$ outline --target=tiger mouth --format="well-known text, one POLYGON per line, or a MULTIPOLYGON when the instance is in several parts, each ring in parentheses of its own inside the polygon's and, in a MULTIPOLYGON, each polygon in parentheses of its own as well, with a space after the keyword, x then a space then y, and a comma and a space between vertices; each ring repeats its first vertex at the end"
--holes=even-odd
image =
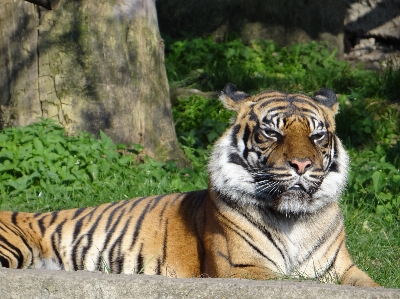
POLYGON ((294 184, 294 185, 290 187, 287 191, 291 190, 296 191, 302 191, 307 193, 307 191, 305 187, 303 185, 299 184, 294 184))

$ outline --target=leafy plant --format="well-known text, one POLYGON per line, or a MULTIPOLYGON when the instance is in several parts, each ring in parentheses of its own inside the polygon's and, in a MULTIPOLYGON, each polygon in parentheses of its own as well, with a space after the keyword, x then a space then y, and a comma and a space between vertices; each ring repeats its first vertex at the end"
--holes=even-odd
POLYGON ((217 43, 209 39, 195 38, 181 41, 177 41, 167 44, 166 66, 169 79, 172 86, 189 86, 205 90, 221 90, 226 83, 230 82, 249 92, 267 88, 293 92, 298 91, 312 92, 322 87, 330 87, 341 93, 347 92, 352 88, 357 88, 368 82, 368 90, 374 90, 374 87, 379 87, 376 74, 372 72, 354 70, 348 63, 335 59, 336 51, 329 51, 326 44, 313 42, 304 45, 300 44, 289 47, 280 47, 271 41, 258 40, 246 45, 239 39, 235 39, 222 43, 217 43))
POLYGON ((137 146, 116 145, 104 133, 100 131, 100 141, 91 135, 82 133, 78 136, 66 136, 63 128, 57 125, 53 121, 44 119, 40 122, 26 127, 12 128, 6 128, 0 134, 0 209, 43 211, 82 206, 97 205, 102 202, 112 201, 144 195, 186 191, 205 188, 207 180, 205 176, 200 176, 195 180, 191 180, 192 176, 198 176, 192 169, 179 169, 173 162, 157 162, 149 157, 145 157, 145 163, 134 162, 141 148, 137 146), (123 155, 122 150, 130 154, 123 155))

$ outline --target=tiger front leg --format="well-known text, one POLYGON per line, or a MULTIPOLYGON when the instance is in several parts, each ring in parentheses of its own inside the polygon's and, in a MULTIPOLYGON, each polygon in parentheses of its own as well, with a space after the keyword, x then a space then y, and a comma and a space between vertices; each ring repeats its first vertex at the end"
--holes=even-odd
POLYGON ((206 276, 210 277, 221 278, 238 278, 243 279, 264 280, 273 279, 278 277, 279 275, 271 270, 267 268, 259 267, 254 265, 248 264, 235 263, 228 257, 224 255, 219 251, 216 256, 210 257, 206 260, 204 271, 206 276))
POLYGON ((361 270, 355 265, 353 264, 346 272, 342 277, 340 281, 341 284, 356 286, 361 287, 380 287, 380 285, 378 284, 369 277, 366 273, 361 270))
POLYGON ((226 237, 222 234, 213 234, 212 238, 206 238, 205 247, 206 249, 204 263, 203 272, 207 277, 224 278, 234 278, 249 279, 264 280, 277 278, 279 275, 267 267, 265 267, 263 262, 255 257, 242 242, 236 242, 230 243, 226 237))
POLYGON ((338 254, 333 267, 340 284, 349 285, 360 287, 379 287, 381 286, 374 281, 363 271, 359 269, 356 265, 351 259, 349 253, 347 249, 344 240, 338 249, 338 254))

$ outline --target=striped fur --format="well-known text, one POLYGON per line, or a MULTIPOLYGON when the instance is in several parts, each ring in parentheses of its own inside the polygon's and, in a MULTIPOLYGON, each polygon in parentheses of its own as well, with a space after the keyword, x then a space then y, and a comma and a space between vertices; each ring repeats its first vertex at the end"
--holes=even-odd
POLYGON ((231 125, 215 145, 209 164, 209 190, 138 198, 94 207, 36 214, 12 212, 0 212, 0 261, 2 266, 13 268, 41 268, 71 270, 87 269, 125 273, 157 274, 175 277, 243 277, 259 279, 275 278, 282 275, 316 278, 324 281, 363 286, 378 286, 368 276, 353 264, 346 249, 343 218, 337 203, 346 183, 348 157, 335 133, 334 117, 338 109, 337 98, 331 90, 323 89, 312 98, 299 94, 287 94, 269 91, 252 96, 236 90, 235 85, 227 84, 221 97, 226 107, 238 113, 231 125))

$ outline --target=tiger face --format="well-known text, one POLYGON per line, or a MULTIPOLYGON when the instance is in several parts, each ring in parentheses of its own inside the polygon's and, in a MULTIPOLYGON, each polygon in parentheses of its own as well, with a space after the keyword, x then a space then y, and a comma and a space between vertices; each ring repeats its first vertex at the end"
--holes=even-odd
POLYGON ((216 144, 209 164, 210 180, 210 187, 224 200, 235 206, 255 205, 263 209, 272 209, 284 214, 295 214, 314 213, 330 203, 337 201, 345 186, 347 177, 348 157, 340 141, 336 135, 334 117, 338 110, 338 103, 335 93, 328 89, 322 89, 311 98, 300 94, 288 94, 272 91, 263 92, 254 96, 238 91, 234 85, 228 84, 225 88, 221 97, 225 107, 238 112, 231 126, 216 144))

